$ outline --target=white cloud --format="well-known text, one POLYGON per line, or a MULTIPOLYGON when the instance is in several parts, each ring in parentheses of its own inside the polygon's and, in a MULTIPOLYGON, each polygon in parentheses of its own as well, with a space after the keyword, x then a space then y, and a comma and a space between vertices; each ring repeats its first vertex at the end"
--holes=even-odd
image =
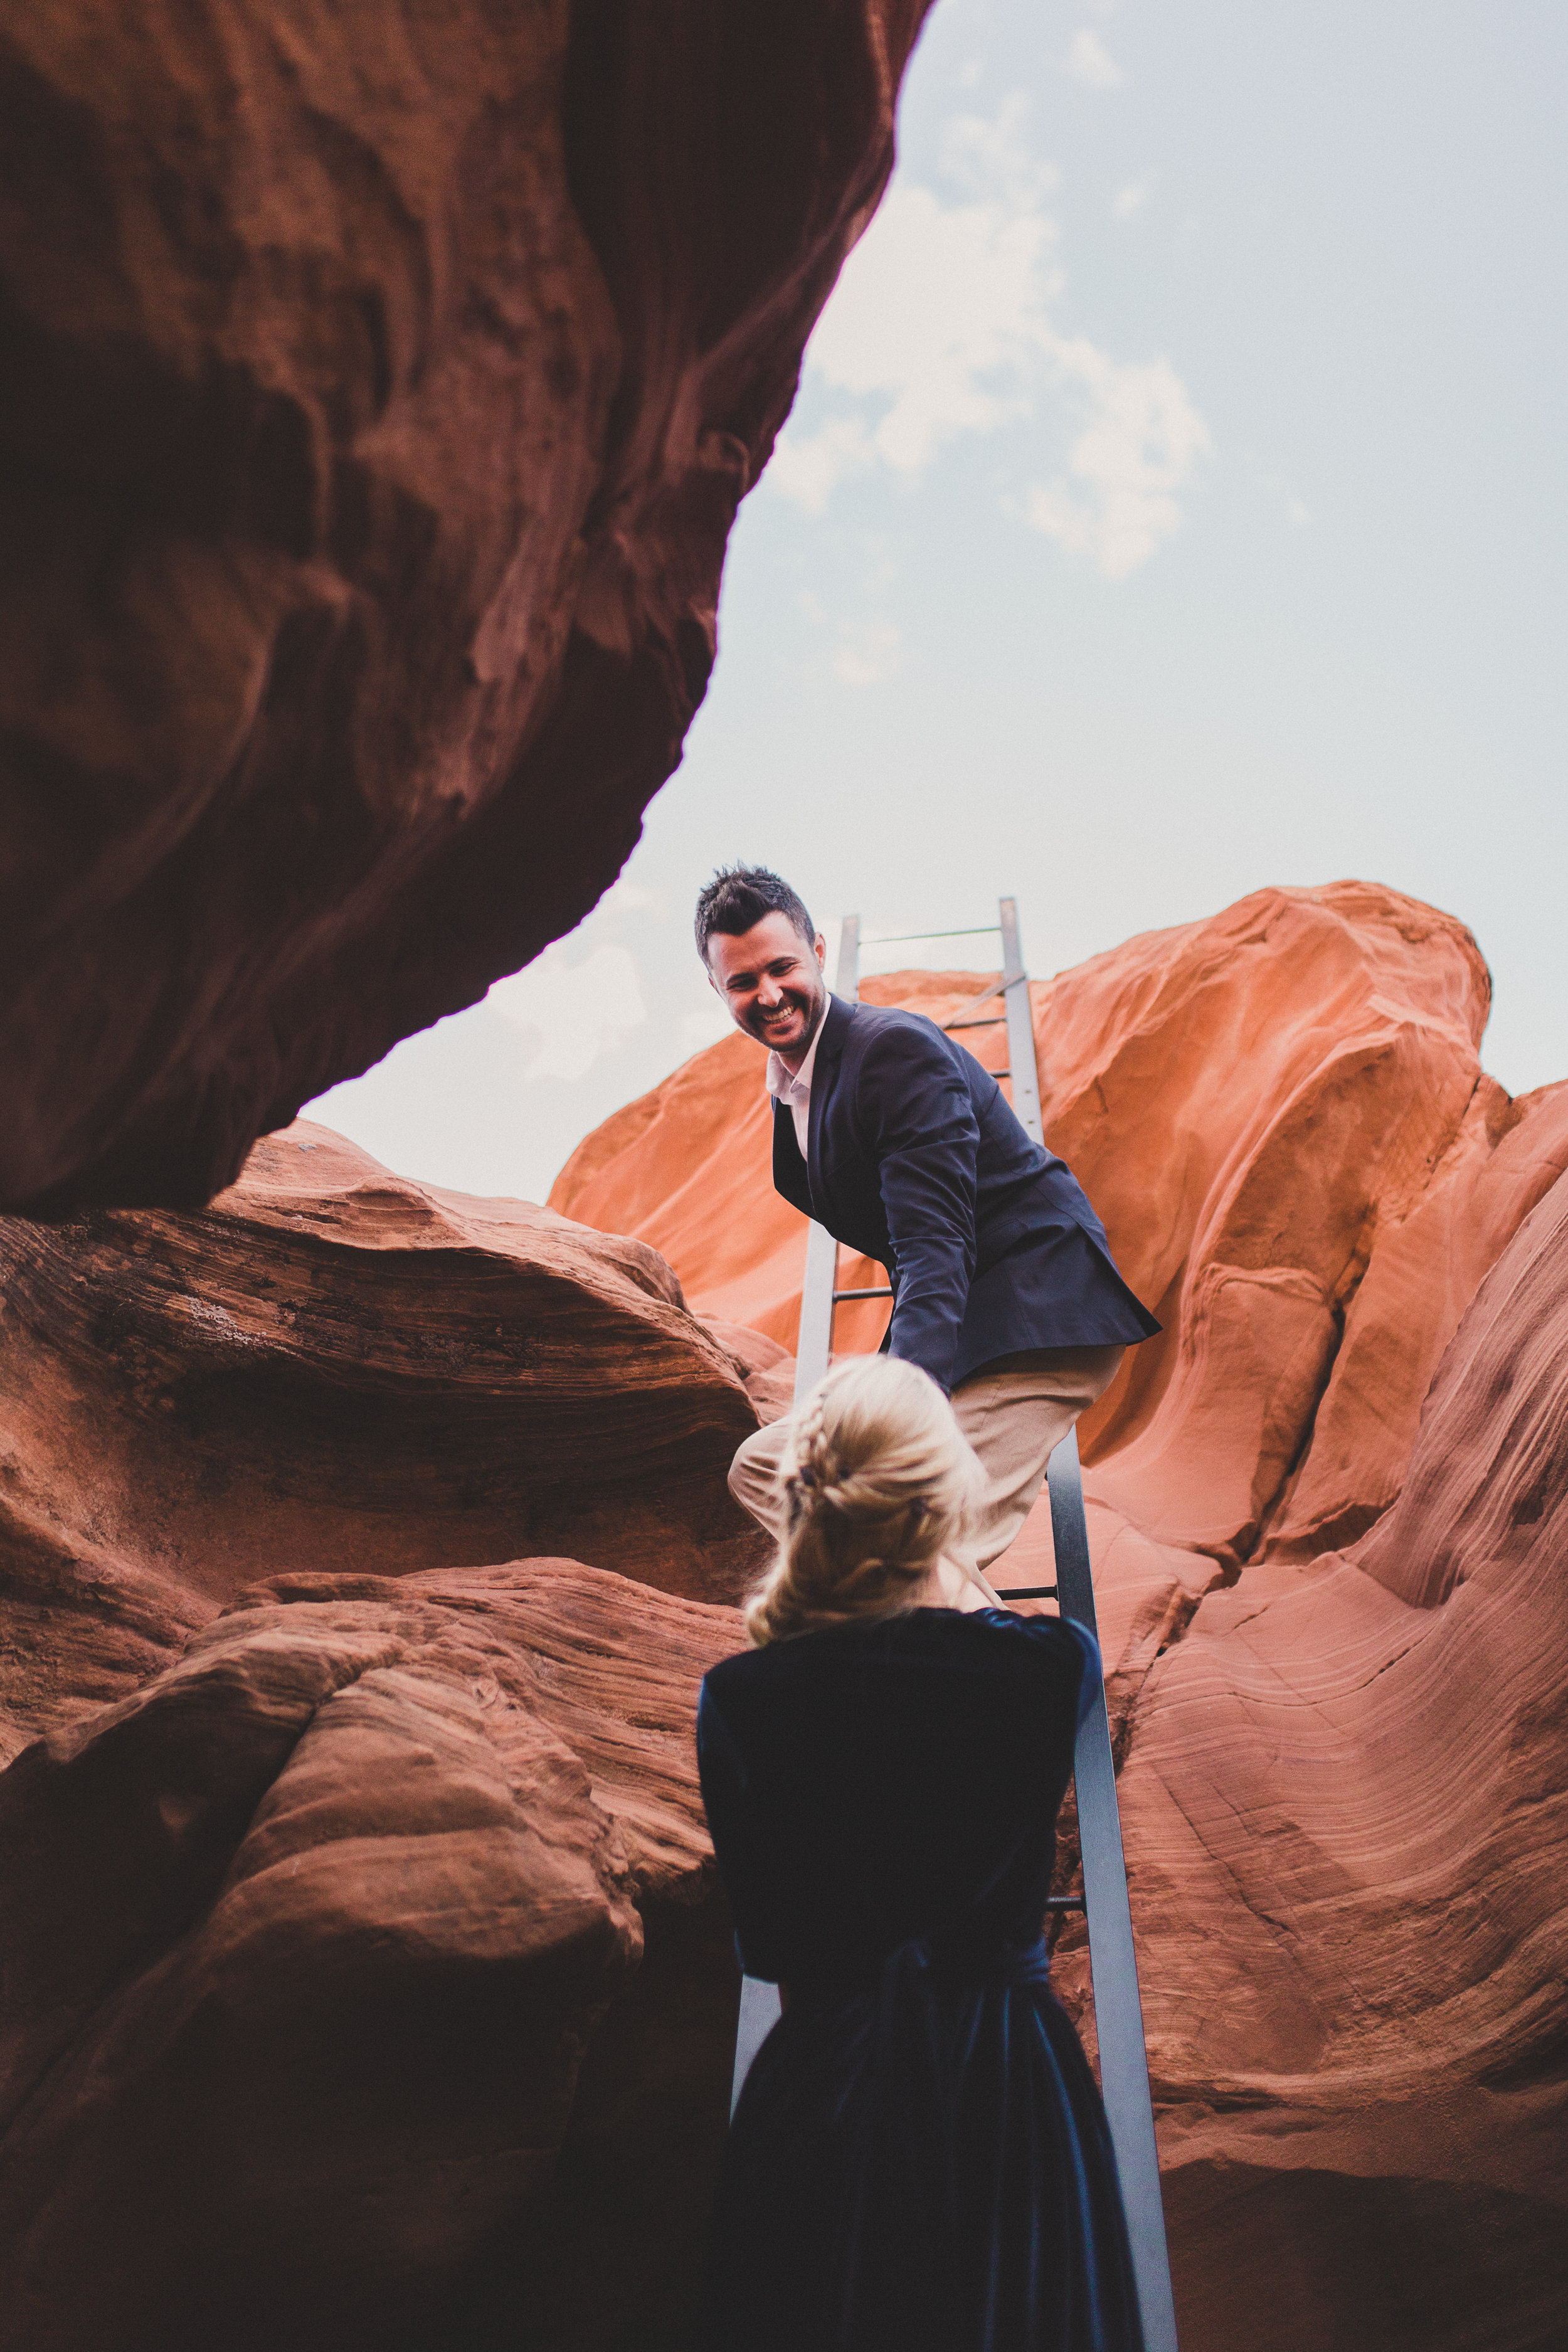
POLYGON ((598 902, 594 913, 601 916, 606 913, 637 912, 647 910, 662 911, 662 902, 656 893, 628 879, 623 875, 615 881, 598 902))
MULTIPOLYGON (((1056 324, 1066 284, 1058 257, 1058 228, 1046 204, 1058 174, 1029 151, 1026 100, 1016 93, 991 120, 967 113, 951 122, 942 146, 942 174, 958 198, 899 180, 848 263, 805 353, 812 390, 835 396, 813 429, 789 425, 769 468, 773 486, 811 514, 821 514, 844 483, 879 477, 911 485, 961 436, 1001 434, 1015 487, 1002 496, 1064 549, 1119 580, 1149 558, 1180 524, 1183 496, 1209 449, 1208 434, 1170 361, 1124 362, 1056 324), (1054 478, 1041 484, 1041 443, 1058 444, 1054 478)), ((898 632, 863 612, 842 635, 832 667, 849 684, 880 683, 897 668, 898 632)), ((1139 204, 1152 182, 1135 184, 1139 204)))
MULTIPOLYGON (((578 1078, 601 1056, 646 1023, 647 1017, 635 962, 626 947, 606 943, 593 950, 580 963, 571 964, 562 942, 552 944, 522 971, 493 983, 484 1002, 522 1030, 538 1034, 542 1044, 523 1072, 525 1078, 578 1078)), ((628 905, 635 886, 626 886, 628 905)))
POLYGON ((988 200, 949 205, 921 185, 895 184, 847 267, 808 349, 807 366, 828 387, 882 405, 874 425, 860 415, 833 416, 813 434, 785 433, 770 469, 773 482, 809 511, 821 512, 837 484, 882 464, 908 478, 921 472, 945 441, 1027 415, 1029 381, 1049 340, 1045 306, 1058 282, 1049 259, 1057 227, 1039 206, 1040 171, 1008 152, 1003 125, 952 125, 951 175, 973 184, 988 173, 994 192, 988 200))
POLYGON ((840 681, 856 686, 880 684, 893 676, 899 667, 902 636, 897 627, 886 621, 868 616, 840 629, 840 641, 830 666, 840 681))
POLYGON ((858 416, 834 418, 810 436, 786 435, 779 441, 769 468, 769 479, 807 512, 816 515, 824 512, 834 489, 842 482, 874 467, 879 457, 864 421, 858 416))
POLYGON ((940 151, 942 173, 983 205, 1001 204, 1011 213, 1037 213, 1047 195, 1059 185, 1060 174, 1057 167, 1034 155, 1028 144, 1028 100, 1023 91, 1014 91, 1002 103, 994 121, 972 113, 956 117, 944 127, 940 151))
POLYGON ((1058 348, 1059 374, 1085 420, 1068 452, 1065 477, 1033 489, 1026 503, 1030 521, 1069 552, 1088 556, 1107 577, 1120 580, 1140 566, 1178 529, 1181 520, 1180 494, 1212 448, 1207 430, 1170 362, 1119 362, 1080 337, 1058 348))
POLYGON ((1065 61, 1065 69, 1070 77, 1087 88, 1106 90, 1121 88, 1124 79, 1121 70, 1095 31, 1086 26, 1075 33, 1065 61))
POLYGON ((1111 205, 1112 216, 1119 221, 1132 218, 1145 205, 1154 184, 1153 175, 1150 173, 1124 185, 1116 193, 1111 205))
POLYGON ((733 1025, 731 1018, 716 996, 710 996, 707 1003, 684 1015, 680 1024, 681 1042, 687 1058, 704 1050, 729 1034, 733 1025))

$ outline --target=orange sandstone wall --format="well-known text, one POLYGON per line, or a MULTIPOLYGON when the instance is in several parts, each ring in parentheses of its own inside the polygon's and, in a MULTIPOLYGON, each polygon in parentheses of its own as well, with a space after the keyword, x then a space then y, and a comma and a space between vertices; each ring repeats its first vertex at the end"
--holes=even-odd
MULTIPOLYGON (((1140 938, 1033 992, 1047 1136, 1087 1185, 1128 1277, 1165 1322, 1085 1423, 1086 1485, 1184 2347, 1198 2352, 1545 2352, 1568 2339, 1568 1084, 1512 1102, 1479 1066, 1489 982, 1463 926, 1385 888, 1262 891, 1209 921, 1140 938)), ((573 1215, 657 1243, 699 1304, 794 1340, 804 1223, 770 1196, 760 1052, 735 1036, 589 1137, 552 1195, 573 1215)), ((968 975, 900 975, 866 992, 943 1014, 975 985, 968 975)), ((1093 2041, 1087 1950, 1076 1924, 1057 1942, 1057 1987, 1093 2041)), ((1005 1581, 1049 1578, 1049 1514, 1039 1507, 1005 1562, 1005 1581)), ((875 1346, 885 1310, 858 1309, 840 1325, 840 1346, 875 1346)))
MULTIPOLYGON (((1512 1102, 1480 1069, 1478 1049, 1490 999, 1487 971, 1471 935, 1456 919, 1379 887, 1351 882, 1310 891, 1263 890, 1210 920, 1145 935, 1032 990, 1047 1138, 1086 1185, 1127 1279, 1164 1322, 1081 1426, 1111 1666, 1125 1667, 1204 1591, 1252 1558, 1304 1559, 1363 1533, 1395 1497, 1432 1374, 1477 1286, 1522 1219, 1568 1164, 1568 1085, 1512 1102)), ((772 1192, 762 1050, 736 1033, 596 1129, 562 1171, 551 1203, 579 1221, 648 1241, 669 1260, 695 1307, 795 1344, 805 1222, 772 1192)), ((971 974, 904 974, 867 983, 866 996, 945 1016, 977 988, 971 974)), ((836 1338, 841 1349, 877 1346, 888 1311, 868 1304, 842 1310, 836 1338)), ((1011 1559, 1019 1576, 1050 1543, 1042 1507, 1011 1559)), ((993 1066, 1005 1060, 1001 1030, 965 1033, 993 1066)), ((881 1279, 875 1267, 844 1258, 845 1283, 881 1279)))

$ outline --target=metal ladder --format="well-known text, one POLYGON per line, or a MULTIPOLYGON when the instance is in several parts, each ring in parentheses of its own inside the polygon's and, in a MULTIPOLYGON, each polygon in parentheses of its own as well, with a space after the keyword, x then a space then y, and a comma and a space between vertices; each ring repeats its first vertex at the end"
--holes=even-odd
MULTIPOLYGON (((1140 1994, 1104 1686, 1102 1683, 1077 1737, 1075 1771, 1084 1895, 1051 1897, 1052 1911, 1083 1911, 1087 1917, 1102 2093, 1122 2189, 1146 2352, 1178 2352, 1140 1994)), ((1011 1081, 1014 1112, 1032 1139, 1044 1146, 1033 1021, 1015 898, 1003 898, 997 925, 867 941, 875 946, 1001 931, 1003 980, 969 1001, 942 1026, 949 1031, 1006 1025, 1008 1067, 990 1074, 1011 1081), (980 1011, 1000 999, 1001 1013, 980 1011)), ((1068 1433, 1053 1452, 1047 1472, 1058 1581, 1050 1586, 995 1588, 1003 1600, 1057 1598, 1061 1613, 1098 1631, 1076 1431, 1068 1433)), ((809 1225, 795 1391, 797 1404, 828 1369, 836 1307, 846 1301, 892 1296, 888 1286, 837 1287, 838 1243, 815 1221, 809 1225)), ((776 1986, 747 1978, 742 1980, 731 2113, 756 2053, 781 2011, 776 1986)), ((858 999, 859 917, 843 921, 835 992, 851 1003, 858 999)))

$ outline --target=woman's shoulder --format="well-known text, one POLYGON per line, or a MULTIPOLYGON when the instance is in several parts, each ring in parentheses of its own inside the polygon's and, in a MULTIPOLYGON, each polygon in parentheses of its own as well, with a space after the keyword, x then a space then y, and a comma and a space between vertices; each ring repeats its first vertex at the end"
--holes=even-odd
POLYGON ((704 1689, 718 1698, 748 1695, 863 1663, 867 1667, 952 1664, 956 1671, 1037 1679, 1042 1674, 1087 1682, 1101 1671, 1095 1635, 1074 1621, 988 1609, 967 1613, 938 1607, 804 1633, 731 1656, 717 1664, 704 1678, 704 1689))
POLYGON ((1006 1610, 986 1609, 973 1612, 927 1610, 915 1614, 931 1626, 919 1637, 951 1651, 954 1657, 979 1665, 990 1661, 1027 1673, 1065 1668, 1079 1678, 1100 1673, 1100 1654, 1095 1635, 1079 1622, 1058 1616, 1022 1615, 1006 1610))

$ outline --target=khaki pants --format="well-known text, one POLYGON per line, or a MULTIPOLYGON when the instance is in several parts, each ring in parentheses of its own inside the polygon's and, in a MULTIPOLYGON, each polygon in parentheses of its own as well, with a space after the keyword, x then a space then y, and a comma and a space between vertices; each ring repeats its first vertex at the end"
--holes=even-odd
MULTIPOLYGON (((984 1572, 1015 1541, 1039 1494, 1051 1454, 1085 1409, 1102 1394, 1120 1367, 1124 1349, 1113 1346, 1049 1349, 1002 1360, 964 1382, 952 1396, 954 1417, 986 1475, 986 1494, 968 1546, 967 1563, 984 1572)), ((757 1431, 740 1444, 728 1475, 731 1491, 744 1508, 776 1541, 783 1525, 778 1477, 790 1425, 787 1417, 757 1431)))

